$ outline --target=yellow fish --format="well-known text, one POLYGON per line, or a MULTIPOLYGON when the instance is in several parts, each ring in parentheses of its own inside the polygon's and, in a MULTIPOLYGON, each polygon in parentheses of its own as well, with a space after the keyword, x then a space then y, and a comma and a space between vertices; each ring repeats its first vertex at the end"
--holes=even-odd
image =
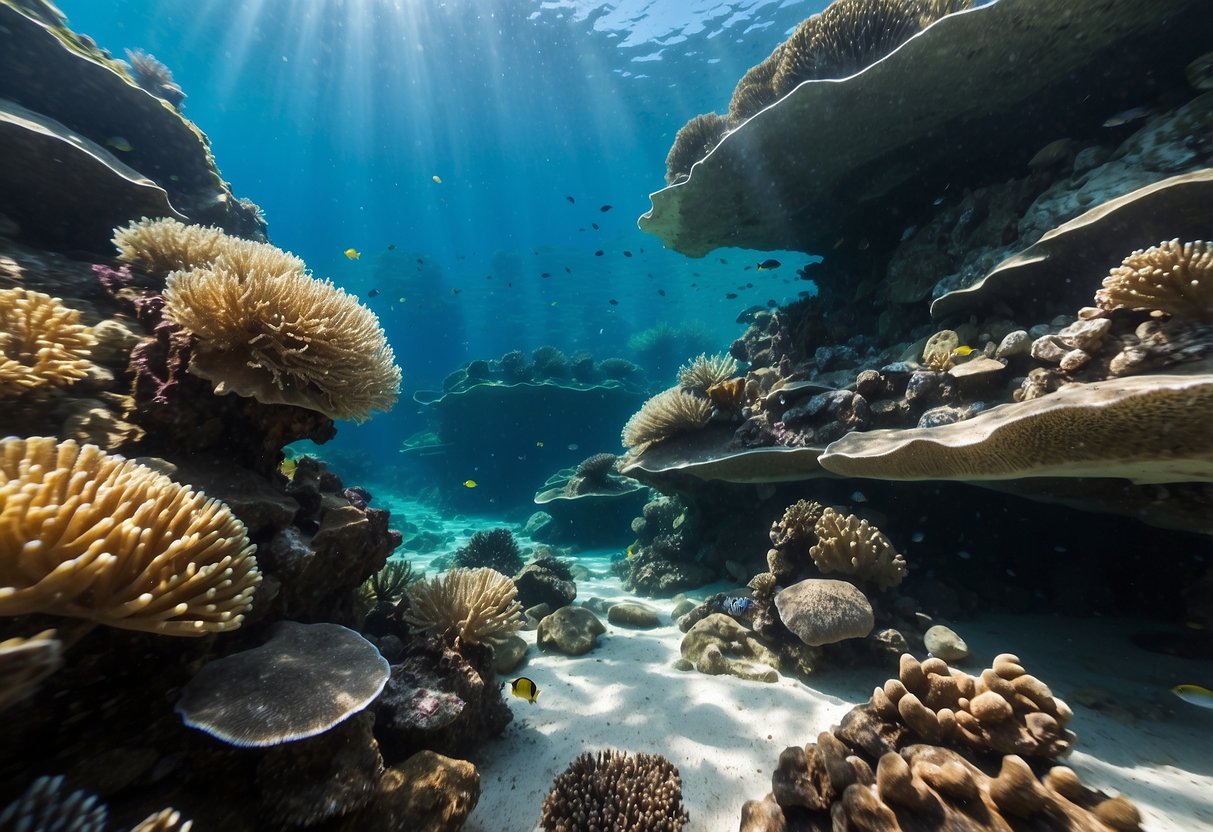
POLYGON ((1172 688, 1172 693, 1187 703, 1208 709, 1213 709, 1213 691, 1201 686, 1185 684, 1172 688))
POLYGON ((512 696, 513 695, 526 700, 531 704, 535 704, 540 691, 532 680, 526 677, 520 677, 510 682, 512 696))
POLYGON ((637 542, 634 542, 628 546, 626 550, 626 557, 630 559, 637 553, 637 542))
POLYGON ((121 152, 129 152, 134 149, 130 142, 125 137, 115 135, 106 139, 105 143, 109 146, 121 152))
POLYGON ((979 351, 971 347, 962 345, 952 350, 952 355, 956 357, 968 357, 973 355, 979 351))
POLYGON ((279 472, 288 479, 293 479, 297 465, 297 459, 288 457, 283 459, 279 466, 279 472))
POLYGON ((443 180, 438 175, 434 175, 431 177, 433 182, 437 184, 442 184, 443 180))
POLYGON ((356 260, 360 259, 360 253, 356 249, 351 247, 347 249, 343 252, 346 257, 351 260, 356 260))
POLYGON ((471 479, 463 481, 463 485, 467 488, 471 489, 477 487, 478 483, 471 479))

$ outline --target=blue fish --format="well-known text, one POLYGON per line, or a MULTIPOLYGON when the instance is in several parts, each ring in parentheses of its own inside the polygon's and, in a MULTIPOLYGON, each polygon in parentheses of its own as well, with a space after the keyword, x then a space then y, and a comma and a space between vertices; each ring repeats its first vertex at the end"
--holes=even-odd
POLYGON ((755 603, 752 599, 744 597, 726 597, 720 603, 720 607, 723 612, 732 616, 743 616, 753 611, 755 603))

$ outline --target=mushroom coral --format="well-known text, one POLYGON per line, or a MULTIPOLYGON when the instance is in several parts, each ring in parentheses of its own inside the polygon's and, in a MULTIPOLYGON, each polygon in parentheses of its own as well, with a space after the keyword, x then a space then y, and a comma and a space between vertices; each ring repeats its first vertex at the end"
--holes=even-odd
POLYGON ((239 628, 261 578, 244 526, 224 504, 137 463, 106 454, 95 446, 45 437, 21 438, 0 439, 0 615, 11 616, 39 613, 77 617, 119 628, 182 636, 197 636, 239 628))
POLYGON ((517 588, 510 578, 490 568, 483 567, 474 569, 455 568, 442 575, 418 582, 405 591, 410 608, 404 614, 405 620, 421 629, 432 629, 442 635, 453 631, 462 641, 472 644, 482 643, 487 639, 517 631, 522 625, 521 606, 515 599, 517 588))
POLYGON ((1144 250, 1134 251, 1104 279, 1103 286, 1096 294, 1096 304, 1103 310, 1129 309, 1164 312, 1175 317, 1203 321, 1213 321, 1213 244, 1202 241, 1183 243, 1175 239, 1144 250))
POLYGON ((84 377, 90 364, 88 357, 95 341, 88 328, 79 322, 79 313, 63 305, 61 301, 46 294, 17 287, 0 290, 0 398, 16 395, 35 388, 67 386, 84 377))
POLYGON ((540 825, 547 832, 572 832, 590 829, 609 829, 618 832, 679 832, 689 820, 681 801, 681 780, 677 767, 662 756, 642 753, 634 756, 614 750, 597 753, 583 752, 555 779, 552 789, 543 801, 540 825))
POLYGON ((637 413, 632 416, 625 425, 621 433, 622 444, 629 449, 664 440, 676 435, 696 430, 707 424, 712 412, 712 405, 709 400, 677 388, 671 388, 648 399, 637 413))
POLYGON ((238 747, 266 747, 320 735, 364 709, 381 693, 389 677, 389 665, 373 645, 353 630, 331 623, 307 624, 285 621, 276 625, 270 639, 261 646, 209 662, 187 683, 175 708, 186 724, 238 747))

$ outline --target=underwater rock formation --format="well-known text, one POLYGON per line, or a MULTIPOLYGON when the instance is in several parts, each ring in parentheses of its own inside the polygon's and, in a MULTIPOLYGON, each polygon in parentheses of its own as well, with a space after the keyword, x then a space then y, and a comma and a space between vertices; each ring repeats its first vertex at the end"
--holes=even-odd
POLYGON ((537 647, 541 650, 553 650, 571 656, 583 655, 597 646, 597 637, 606 632, 606 628, 592 611, 584 607, 564 606, 552 613, 543 617, 539 622, 536 638, 537 647))

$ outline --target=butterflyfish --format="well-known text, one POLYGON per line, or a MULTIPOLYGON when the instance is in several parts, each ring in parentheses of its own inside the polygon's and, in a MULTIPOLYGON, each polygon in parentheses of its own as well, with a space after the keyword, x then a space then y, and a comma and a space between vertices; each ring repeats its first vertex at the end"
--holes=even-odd
POLYGON ((1172 693, 1187 703, 1208 709, 1213 709, 1213 690, 1197 685, 1184 684, 1172 688, 1172 693))
POLYGON ((350 260, 356 260, 360 259, 360 252, 352 247, 347 249, 342 253, 350 260))
POLYGON ((511 694, 519 698, 527 700, 531 704, 535 704, 538 696, 540 692, 536 684, 530 679, 526 677, 520 677, 510 681, 510 688, 511 694))
POLYGON ((478 484, 475 480, 469 479, 463 482, 464 487, 471 489, 476 488, 478 484))

